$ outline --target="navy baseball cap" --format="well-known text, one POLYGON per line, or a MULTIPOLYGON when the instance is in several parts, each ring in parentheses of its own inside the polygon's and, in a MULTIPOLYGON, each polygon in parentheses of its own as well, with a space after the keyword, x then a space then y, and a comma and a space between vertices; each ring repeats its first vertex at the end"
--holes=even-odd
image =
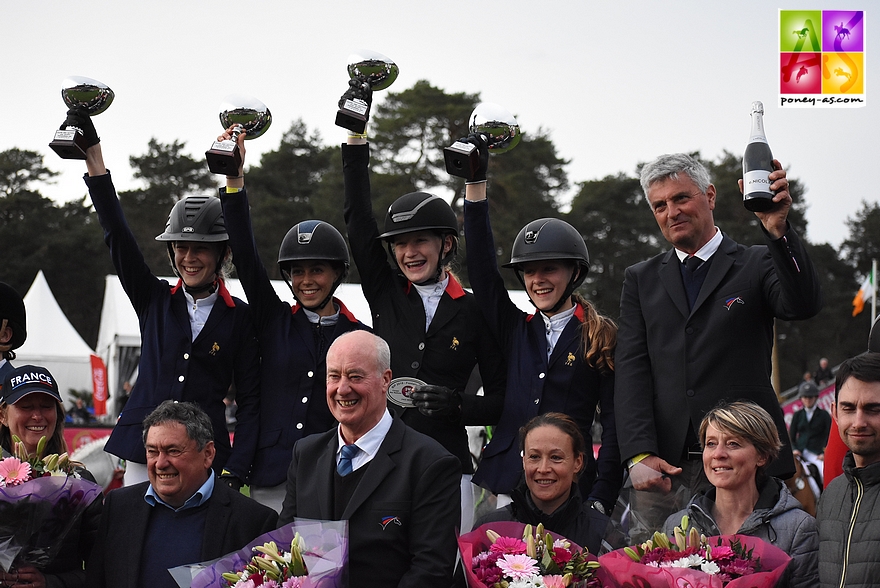
POLYGON ((62 402, 57 383, 51 373, 45 367, 30 365, 26 365, 14 369, 6 374, 0 393, 0 403, 14 404, 24 396, 34 393, 42 393, 50 395, 60 403, 62 402))

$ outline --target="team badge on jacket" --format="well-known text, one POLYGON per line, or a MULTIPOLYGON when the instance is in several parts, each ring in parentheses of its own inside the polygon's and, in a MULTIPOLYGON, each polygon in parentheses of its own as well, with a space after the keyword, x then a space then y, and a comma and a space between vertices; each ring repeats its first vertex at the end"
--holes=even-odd
POLYGON ((400 520, 397 516, 387 516, 382 518, 380 524, 384 530, 389 524, 393 523, 398 526, 402 526, 402 522, 400 520))
POLYGON ((734 303, 735 304, 745 304, 743 300, 739 297, 733 297, 725 301, 725 306, 728 311, 730 310, 734 303))
POLYGON ((576 356, 571 352, 569 352, 565 364, 567 366, 571 366, 573 365, 576 358, 576 356))
POLYGON ((460 344, 459 339, 458 341, 457 337, 453 336, 452 341, 450 347, 451 350, 457 350, 460 344))

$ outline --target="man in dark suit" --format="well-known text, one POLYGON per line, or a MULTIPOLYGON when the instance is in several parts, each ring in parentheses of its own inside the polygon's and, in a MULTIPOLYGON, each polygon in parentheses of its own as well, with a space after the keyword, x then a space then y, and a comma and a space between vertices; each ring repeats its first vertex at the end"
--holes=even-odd
POLYGON ((460 462, 436 441, 408 427, 386 409, 386 393, 391 380, 390 351, 384 340, 365 331, 353 331, 338 337, 327 352, 327 403, 339 426, 325 433, 309 436, 296 442, 288 474, 288 485, 279 524, 289 523, 296 517, 331 520, 349 520, 349 584, 358 587, 448 587, 451 583, 456 551, 455 529, 460 517, 460 462))
MULTIPOLYGON (((673 246, 671 250, 627 269, 623 288, 616 359, 615 405, 622 408, 616 411, 621 454, 636 489, 665 492, 685 486, 678 496, 687 501, 694 489, 705 483, 697 433, 703 415, 723 400, 751 399, 773 415, 782 440, 788 441, 783 415, 770 382, 774 317, 786 320, 810 318, 821 309, 819 286, 813 265, 787 217, 792 202, 785 173, 777 160, 770 176, 773 206, 765 212, 757 212, 767 245, 744 247, 721 233, 713 221, 716 192, 703 165, 686 154, 664 155, 643 167, 640 182, 663 235, 673 246)), ((788 442, 769 473, 788 478, 795 470, 790 446, 788 442)))
POLYGON ((277 527, 277 513, 231 489, 227 484, 217 482, 211 466, 216 453, 211 422, 207 414, 195 404, 168 400, 159 405, 143 422, 149 482, 114 490, 106 496, 95 547, 87 567, 88 586, 122 588, 162 587, 175 588, 179 586, 167 570, 178 566, 211 560, 240 549, 260 535, 277 527))

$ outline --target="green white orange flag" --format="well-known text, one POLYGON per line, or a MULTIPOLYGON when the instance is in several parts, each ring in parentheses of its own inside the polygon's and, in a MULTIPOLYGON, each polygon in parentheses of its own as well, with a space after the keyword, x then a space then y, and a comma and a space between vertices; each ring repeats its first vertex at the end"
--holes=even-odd
POLYGON ((873 300, 874 292, 874 281, 873 276, 869 273, 861 286, 852 303, 853 307, 852 316, 854 317, 863 311, 865 304, 869 303, 873 300))

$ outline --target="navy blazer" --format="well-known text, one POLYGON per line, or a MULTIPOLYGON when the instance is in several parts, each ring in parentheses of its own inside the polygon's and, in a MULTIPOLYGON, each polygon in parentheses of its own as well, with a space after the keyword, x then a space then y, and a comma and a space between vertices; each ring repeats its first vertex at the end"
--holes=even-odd
POLYGON ((489 330, 473 296, 462 288, 452 275, 426 333, 424 307, 420 295, 397 269, 390 266, 372 209, 370 186, 368 145, 342 145, 345 185, 345 217, 352 255, 360 273, 363 292, 370 306, 374 332, 388 343, 392 352, 392 371, 395 377, 414 377, 431 384, 464 391, 474 367, 478 364, 484 387, 484 396, 462 395, 462 418, 460 422, 424 416, 415 408, 401 409, 403 421, 418 431, 430 436, 459 458, 465 473, 473 473, 473 468, 464 425, 491 425, 497 422, 501 412, 505 387, 505 365, 501 349, 489 330))
POLYGON ((774 317, 784 320, 806 319, 817 314, 821 307, 820 287, 813 265, 795 231, 791 228, 778 240, 767 239, 767 245, 746 247, 725 236, 713 258, 695 304, 689 311, 678 258, 673 249, 627 268, 623 287, 616 357, 616 404, 627 409, 618 411, 617 416, 622 459, 626 460, 644 452, 652 453, 677 466, 682 460, 689 425, 697 432, 704 415, 721 401, 750 400, 762 406, 774 419, 784 446, 778 459, 770 464, 769 474, 787 480, 794 472, 794 464, 783 415, 770 381, 774 317))
POLYGON ((221 281, 218 291, 219 295, 201 332, 193 342, 186 299, 179 283, 174 287, 152 275, 125 219, 108 171, 105 175, 85 178, 121 283, 137 314, 141 332, 141 353, 136 384, 105 447, 106 452, 139 463, 146 463, 142 427, 143 419, 166 399, 196 402, 210 417, 214 431, 217 453, 213 466, 218 473, 224 467, 246 481, 257 445, 259 421, 259 350, 249 308, 243 301, 230 296, 221 281), (236 389, 237 419, 235 447, 231 449, 226 427, 224 399, 233 383, 236 389))
MULTIPOLYGON (((99 525, 97 540, 87 567, 87 585, 91 588, 136 588, 140 585, 141 567, 141 554, 153 508, 167 508, 163 505, 151 506, 144 499, 149 481, 135 485, 113 490, 106 495, 99 525)), ((209 502, 203 537, 200 562, 216 559, 242 548, 259 536, 277 528, 277 512, 240 494, 217 480, 209 502)))
POLYGON ((368 328, 355 318, 340 300, 334 298, 333 302, 340 310, 338 321, 327 336, 327 347, 318 349, 314 328, 298 304, 293 307, 279 298, 260 259, 252 229, 249 204, 246 192, 228 193, 222 188, 220 194, 235 267, 248 299, 262 353, 261 369, 263 386, 261 392, 259 441, 250 476, 251 485, 267 487, 283 484, 294 443, 302 437, 327 430, 336 423, 329 409, 326 398, 326 352, 331 342, 344 333, 368 328))
MULTIPOLYGON (((365 588, 407 587, 412 588, 448 588, 451 584, 457 549, 455 529, 460 519, 460 463, 435 441, 411 429, 395 416, 391 427, 373 460, 363 467, 367 468, 342 515, 349 523, 349 585, 365 588)), ((305 438, 295 444, 288 474, 287 492, 279 521, 284 526, 296 517, 334 521, 333 485, 337 448, 337 428, 305 438)))
POLYGON ((488 201, 475 202, 465 201, 465 234, 468 241, 468 271, 479 306, 507 354, 507 388, 502 416, 490 443, 485 449, 473 481, 497 493, 510 493, 518 483, 523 471, 518 430, 533 417, 548 412, 560 412, 569 415, 577 424, 586 440, 592 440, 591 429, 598 405, 603 429, 598 461, 590 449, 585 456, 585 467, 580 479, 581 494, 593 500, 600 500, 610 512, 616 501, 623 477, 614 418, 614 376, 590 367, 583 358, 581 331, 584 314, 583 308, 577 305, 574 317, 565 327, 549 359, 544 323, 541 317, 523 312, 510 299, 497 266, 495 247, 488 214, 488 201))

